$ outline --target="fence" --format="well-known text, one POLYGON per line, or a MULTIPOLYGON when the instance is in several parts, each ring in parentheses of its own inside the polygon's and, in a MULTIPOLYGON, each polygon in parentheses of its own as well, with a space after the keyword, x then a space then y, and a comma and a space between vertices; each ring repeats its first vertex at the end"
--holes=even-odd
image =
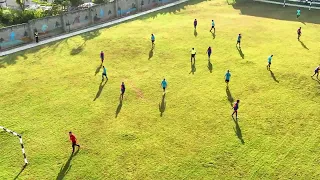
POLYGON ((255 1, 269 3, 274 4, 283 5, 283 7, 287 6, 291 6, 303 8, 308 8, 309 10, 314 9, 320 9, 320 2, 309 0, 311 1, 294 0, 253 0, 255 1))
POLYGON ((105 22, 133 14, 138 12, 147 10, 176 1, 178 0, 115 0, 115 1, 97 5, 91 7, 87 9, 68 12, 58 16, 54 16, 31 20, 28 23, 11 26, 0 29, 0 51, 3 51, 35 41, 34 40, 34 33, 38 32, 39 37, 40 41, 42 39, 67 33, 105 22))

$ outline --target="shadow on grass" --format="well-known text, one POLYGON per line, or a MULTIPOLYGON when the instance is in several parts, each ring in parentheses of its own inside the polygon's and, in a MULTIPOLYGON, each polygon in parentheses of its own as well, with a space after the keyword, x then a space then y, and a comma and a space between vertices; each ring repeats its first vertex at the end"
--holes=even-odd
POLYGON ((235 47, 237 48, 239 55, 240 55, 242 59, 244 59, 244 55, 242 51, 242 49, 237 46, 235 47))
POLYGON ((194 29, 194 36, 197 37, 198 35, 197 31, 198 30, 194 29))
POLYGON ((279 83, 279 82, 276 78, 273 72, 271 71, 273 70, 269 70, 270 72, 271 77, 272 77, 275 82, 279 83))
POLYGON ((63 167, 61 167, 60 171, 57 176, 56 179, 56 180, 60 180, 64 179, 64 178, 70 170, 72 165, 70 165, 72 160, 74 156, 76 156, 79 151, 79 149, 73 154, 72 152, 69 158, 66 163, 65 163, 63 167))
POLYGON ((320 24, 319 12, 317 11, 310 11, 304 10, 303 12, 303 16, 302 16, 298 19, 296 18, 296 14, 293 12, 295 12, 297 8, 288 6, 284 8, 282 5, 271 4, 259 2, 250 1, 242 0, 227 0, 228 4, 233 6, 234 9, 240 10, 240 14, 243 15, 253 16, 260 17, 290 21, 294 21, 304 23, 302 24, 309 23, 320 24))
POLYGON ((154 47, 152 47, 149 52, 149 56, 148 60, 149 60, 153 57, 154 51, 153 53, 154 47))
POLYGON ((226 88, 226 92, 228 100, 231 106, 232 107, 234 100, 234 98, 233 98, 228 86, 226 88))
POLYGON ((235 128, 233 128, 238 138, 241 142, 242 144, 246 144, 245 143, 243 139, 241 129, 238 123, 238 121, 233 118, 235 117, 232 117, 235 124, 235 128))
POLYGON ((300 40, 299 41, 302 47, 308 50, 310 49, 300 40))
POLYGON ((196 67, 195 63, 192 63, 191 66, 191 70, 189 74, 192 74, 190 73, 194 74, 196 71, 196 67))
POLYGON ((122 101, 123 101, 121 97, 119 99, 119 105, 117 106, 115 118, 117 118, 119 113, 120 113, 122 106, 122 101))
POLYGON ((101 83, 100 83, 98 91, 93 101, 94 101, 98 98, 99 98, 102 92, 102 91, 108 80, 106 80, 104 84, 102 80, 101 83))
POLYGON ((95 76, 99 73, 101 68, 102 68, 102 64, 100 64, 97 68, 95 72, 95 76))
POLYGON ((82 37, 83 41, 83 43, 77 47, 73 48, 72 49, 70 53, 70 55, 76 55, 82 52, 84 49, 86 45, 86 42, 95 38, 99 36, 100 34, 101 36, 101 32, 98 30, 94 31, 81 34, 79 35, 82 37))
POLYGON ((165 95, 167 94, 163 94, 161 103, 159 103, 159 105, 160 117, 162 117, 164 112, 166 108, 165 95))
POLYGON ((210 70, 210 74, 211 72, 212 74, 213 66, 210 60, 208 60, 208 67, 207 65, 209 72, 210 70))
POLYGON ((25 164, 20 171, 16 176, 14 179, 15 180, 17 179, 27 166, 27 164, 25 164))
POLYGON ((312 77, 311 76, 312 79, 320 84, 320 80, 318 79, 319 78, 315 79, 312 77))
POLYGON ((214 33, 212 32, 211 31, 213 39, 215 39, 216 35, 214 31, 214 33))

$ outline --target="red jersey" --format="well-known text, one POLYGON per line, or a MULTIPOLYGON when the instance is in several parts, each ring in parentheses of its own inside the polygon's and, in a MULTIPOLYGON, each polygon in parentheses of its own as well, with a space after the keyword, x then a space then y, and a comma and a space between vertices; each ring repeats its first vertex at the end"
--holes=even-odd
POLYGON ((301 29, 298 29, 297 32, 299 34, 301 34, 301 29))
POLYGON ((73 142, 76 142, 76 138, 72 133, 70 136, 70 140, 73 142))

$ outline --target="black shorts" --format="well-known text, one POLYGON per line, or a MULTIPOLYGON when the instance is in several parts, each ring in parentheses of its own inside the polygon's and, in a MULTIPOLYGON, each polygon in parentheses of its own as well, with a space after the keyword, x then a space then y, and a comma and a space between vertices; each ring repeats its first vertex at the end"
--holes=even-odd
POLYGON ((153 42, 156 40, 151 40, 153 42))
POLYGON ((240 41, 238 41, 236 42, 240 44, 240 41))
POLYGON ((229 82, 230 81, 226 79, 225 82, 229 82))
POLYGON ((107 74, 103 73, 102 76, 107 76, 107 74))
POLYGON ((121 94, 124 94, 125 92, 125 90, 121 90, 121 94))
POLYGON ((215 26, 212 26, 212 28, 215 28, 215 26))
POLYGON ((78 144, 76 142, 72 142, 72 147, 76 146, 78 144))
POLYGON ((301 33, 298 33, 298 36, 301 36, 301 33))
POLYGON ((317 74, 319 73, 319 70, 316 70, 314 71, 316 75, 317 74))
POLYGON ((195 55, 196 54, 191 54, 191 58, 192 56, 194 59, 195 55))
POLYGON ((271 65, 271 62, 267 63, 270 65, 271 65))

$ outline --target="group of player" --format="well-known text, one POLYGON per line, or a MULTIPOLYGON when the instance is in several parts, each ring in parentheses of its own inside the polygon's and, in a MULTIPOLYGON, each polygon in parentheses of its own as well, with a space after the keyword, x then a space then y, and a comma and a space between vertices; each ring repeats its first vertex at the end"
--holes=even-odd
MULTIPOLYGON (((101 65, 103 70, 102 73, 102 81, 104 81, 104 76, 108 81, 107 71, 105 66, 103 65, 104 61, 104 53, 102 50, 100 53, 101 65)), ((233 105, 232 109, 233 109, 232 117, 233 117, 235 113, 236 119, 238 119, 238 112, 240 100, 236 100, 236 101, 233 105)), ((74 147, 77 146, 80 148, 80 145, 77 144, 75 136, 70 132, 69 133, 70 139, 72 142, 72 148, 74 153, 74 147)), ((191 65, 195 62, 196 52, 195 48, 191 48, 191 57, 190 62, 191 60, 191 65)), ((167 80, 164 78, 161 82, 161 86, 163 90, 163 93, 166 93, 166 89, 168 85, 167 80)), ((225 80, 227 87, 230 81, 231 75, 231 74, 229 70, 227 70, 227 71, 224 77, 225 77, 225 80)), ((123 98, 125 91, 125 86, 124 82, 122 82, 120 88, 121 93, 120 95, 120 99, 123 100, 123 98)), ((238 34, 236 46, 237 48, 241 49, 241 41, 242 37, 241 34, 238 34)), ((312 78, 316 75, 317 78, 319 78, 320 69, 320 65, 314 70, 314 74, 311 76, 312 78)), ((268 58, 267 70, 270 70, 271 66, 271 62, 274 55, 270 55, 268 58)), ((210 32, 214 34, 215 34, 215 23, 212 19, 210 32)), ((153 49, 155 46, 155 39, 156 39, 154 34, 151 34, 151 44, 153 49)), ((207 53, 208 57, 208 61, 210 61, 211 53, 212 55, 212 50, 210 46, 209 46, 206 53, 207 53)), ((297 31, 298 39, 299 41, 302 33, 301 31, 301 27, 300 26, 298 30, 297 31)), ((193 23, 194 27, 195 31, 196 30, 198 23, 197 19, 195 19, 193 23)), ((297 18, 299 18, 301 14, 301 12, 300 7, 297 11, 297 18)))

